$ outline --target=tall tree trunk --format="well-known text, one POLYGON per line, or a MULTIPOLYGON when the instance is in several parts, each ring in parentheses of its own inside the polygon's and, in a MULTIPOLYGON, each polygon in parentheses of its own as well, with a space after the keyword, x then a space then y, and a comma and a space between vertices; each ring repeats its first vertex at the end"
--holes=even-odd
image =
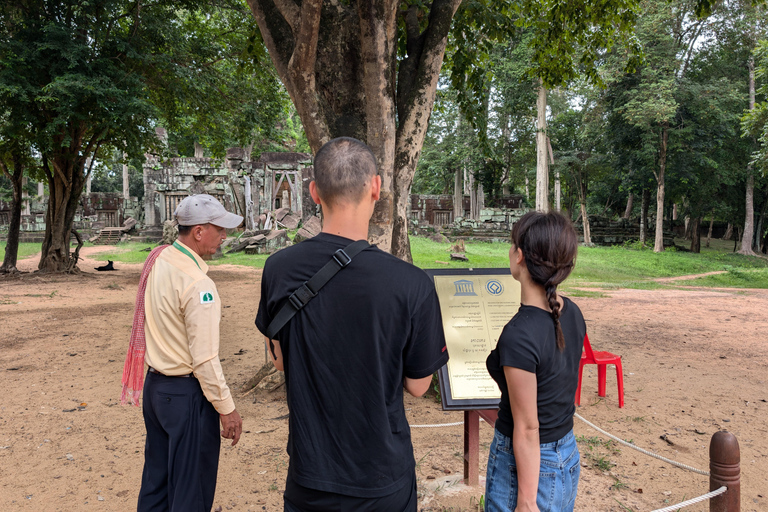
POLYGON ((485 208, 485 201, 484 190, 483 186, 482 181, 476 183, 476 219, 480 220, 480 214, 481 210, 485 208))
POLYGON ((194 158, 204 158, 204 148, 198 141, 194 141, 194 158))
POLYGON ((646 244, 648 240, 648 215, 650 204, 650 197, 651 193, 649 188, 647 187, 643 189, 641 197, 641 204, 640 227, 640 244, 646 244))
POLYGON ((22 189, 21 187, 22 211, 23 215, 31 215, 31 206, 27 189, 29 179, 25 176, 22 176, 22 189))
MULTIPOLYGON (((559 169, 555 171, 554 194, 555 210, 559 212, 561 211, 561 187, 560 174, 559 169)), ((550 165, 554 166, 554 156, 551 144, 550 138, 547 136, 546 138, 550 165)))
POLYGON ((701 246, 700 241, 700 230, 701 216, 695 216, 690 219, 691 239, 691 244, 690 248, 691 252, 696 253, 700 253, 701 246))
POLYGON ((715 210, 713 209, 711 213, 710 223, 709 224, 708 233, 705 246, 707 248, 709 248, 713 232, 713 228, 715 215, 715 210))
POLYGON ((526 202, 530 203, 530 181, 527 173, 526 171, 524 183, 525 183, 525 194, 526 202))
POLYGON ((22 161, 22 154, 20 149, 14 148, 10 153, 10 170, 7 162, 0 158, 0 167, 5 175, 10 179, 12 186, 12 196, 10 216, 10 221, 5 248, 5 252, 2 266, 0 266, 0 273, 11 273, 17 271, 16 265, 17 261, 21 219, 22 203, 22 186, 24 171, 24 167, 22 161))
POLYGON ((656 229, 654 247, 654 252, 664 252, 663 237, 664 198, 665 192, 665 184, 664 186, 668 138, 668 132, 669 128, 668 123, 664 122, 662 126, 660 137, 659 164, 658 172, 656 173, 657 185, 656 229))
POLYGON ((463 206, 463 199, 462 176, 462 172, 461 168, 457 167, 454 173, 454 200, 453 198, 454 206, 454 220, 459 217, 464 217, 463 206))
POLYGON ((369 240, 400 258, 411 261, 406 215, 410 188, 422 147, 434 101, 439 75, 451 22, 461 0, 434 0, 426 17, 415 3, 402 12, 398 1, 378 0, 337 3, 318 0, 247 0, 279 76, 290 96, 303 123, 309 144, 314 153, 331 138, 345 135, 355 137, 367 143, 375 155, 382 180, 382 191, 369 226, 369 240), (402 16, 406 55, 398 63, 398 16, 402 16))
POLYGON ((122 181, 123 197, 127 202, 130 198, 130 179, 129 170, 126 159, 127 159, 127 154, 123 154, 124 162, 122 166, 122 181))
POLYGON ((537 126, 536 139, 537 161, 536 190, 535 207, 537 211, 546 212, 549 210, 549 205, 548 190, 549 180, 547 156, 546 114, 547 100, 547 92, 540 78, 537 101, 537 126))
POLYGON ((54 155, 49 164, 45 154, 43 158, 43 166, 49 181, 49 195, 48 208, 46 214, 46 229, 38 269, 45 272, 74 271, 76 263, 72 259, 70 253, 71 232, 79 200, 87 178, 91 174, 84 171, 84 158, 66 147, 67 151, 54 155))
POLYGON ((722 238, 722 240, 730 240, 733 235, 733 224, 729 222, 727 226, 726 230, 722 238))
POLYGON ((473 172, 469 172, 468 176, 470 204, 470 219, 474 220, 478 220, 477 213, 478 208, 477 205, 477 195, 475 178, 473 172))
POLYGON ((584 243, 587 245, 592 245, 590 224, 587 212, 587 206, 586 201, 587 193, 586 180, 582 179, 580 182, 579 192, 580 205, 583 227, 584 243))
POLYGON ((624 214, 622 218, 625 219, 629 219, 633 208, 633 193, 631 192, 628 194, 628 198, 624 214))
POLYGON ((502 135, 502 140, 504 151, 504 176, 501 183, 502 189, 502 195, 507 195, 511 194, 511 189, 510 185, 512 172, 510 160, 511 160, 511 152, 509 140, 510 132, 510 123, 511 115, 508 111, 503 114, 502 135))
MULTIPOLYGON (((747 168, 746 194, 745 203, 745 223, 741 247, 738 254, 749 255, 755 255, 752 247, 752 243, 754 235, 754 174, 751 162, 747 168)), ((749 108, 751 112, 755 107, 755 84, 754 57, 751 53, 748 61, 749 79, 749 108)))

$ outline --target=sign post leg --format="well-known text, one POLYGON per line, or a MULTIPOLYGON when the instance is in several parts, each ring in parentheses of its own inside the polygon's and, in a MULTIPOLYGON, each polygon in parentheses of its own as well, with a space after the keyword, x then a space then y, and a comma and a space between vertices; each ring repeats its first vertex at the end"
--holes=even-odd
POLYGON ((479 484, 479 422, 480 416, 478 412, 474 410, 464 410, 464 480, 466 485, 475 486, 479 484))

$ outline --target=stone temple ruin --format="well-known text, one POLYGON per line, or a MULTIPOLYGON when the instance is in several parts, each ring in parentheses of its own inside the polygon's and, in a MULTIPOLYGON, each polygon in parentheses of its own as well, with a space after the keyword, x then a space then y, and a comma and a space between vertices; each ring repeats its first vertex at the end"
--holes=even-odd
POLYGON ((161 160, 154 157, 147 160, 144 166, 144 233, 148 234, 161 229, 164 221, 171 220, 173 212, 181 200, 190 195, 205 193, 216 197, 228 210, 244 217, 246 229, 255 229, 259 222, 263 225, 270 213, 278 209, 285 208, 302 218, 305 211, 309 217, 315 214, 314 203, 310 200, 311 205, 304 204, 303 198, 309 197, 308 186, 312 176, 311 156, 303 153, 265 153, 256 161, 245 161, 243 148, 230 148, 224 163, 210 158, 176 158, 161 160))
POLYGON ((474 198, 470 195, 461 195, 461 205, 455 204, 456 198, 450 194, 434 195, 420 195, 412 194, 408 211, 412 231, 439 241, 472 239, 486 241, 507 241, 513 224, 529 210, 523 206, 523 195, 503 195, 497 207, 485 207, 481 198, 474 198))
MULTIPOLYGON (((176 158, 161 160, 155 157, 148 158, 144 166, 144 198, 143 227, 139 232, 139 236, 149 240, 163 238, 163 225, 172 219, 172 214, 181 200, 190 195, 204 193, 216 197, 228 210, 244 217, 245 234, 240 238, 251 239, 252 245, 266 245, 272 250, 287 241, 284 230, 296 228, 315 215, 316 207, 309 194, 308 187, 313 175, 310 155, 303 153, 263 153, 257 161, 250 161, 242 148, 229 148, 224 162, 209 158, 176 158), (283 230, 282 235, 269 233, 283 230)), ((240 250, 249 248, 238 243, 233 249, 240 250)))
MULTIPOLYGON (((164 225, 171 220, 173 212, 183 198, 193 194, 206 193, 216 197, 227 209, 244 217, 245 236, 255 233, 254 245, 264 245, 264 251, 269 252, 287 242, 286 230, 303 226, 299 234, 305 238, 313 236, 320 230, 319 218, 315 217, 317 209, 309 194, 308 186, 313 176, 311 156, 305 153, 263 153, 257 161, 250 161, 243 148, 230 148, 223 160, 202 157, 162 159, 149 154, 143 168, 144 188, 144 201, 129 197, 117 193, 91 193, 87 190, 83 193, 73 226, 82 236, 96 243, 112 243, 128 239, 155 243, 163 239, 164 225)), ((39 183, 37 196, 24 196, 20 242, 42 242, 45 230, 45 215, 47 204, 43 186, 39 183)), ((10 203, 0 201, 0 235, 10 219, 10 203)))

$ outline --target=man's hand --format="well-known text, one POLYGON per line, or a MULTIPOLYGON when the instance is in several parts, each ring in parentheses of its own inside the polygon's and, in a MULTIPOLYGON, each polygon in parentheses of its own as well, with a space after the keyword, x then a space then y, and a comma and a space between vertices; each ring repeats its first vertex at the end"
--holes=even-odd
POLYGON ((233 440, 231 445, 233 446, 237 444, 240 438, 242 431, 242 420, 236 409, 232 413, 225 415, 220 415, 220 419, 222 427, 221 436, 224 438, 233 440))

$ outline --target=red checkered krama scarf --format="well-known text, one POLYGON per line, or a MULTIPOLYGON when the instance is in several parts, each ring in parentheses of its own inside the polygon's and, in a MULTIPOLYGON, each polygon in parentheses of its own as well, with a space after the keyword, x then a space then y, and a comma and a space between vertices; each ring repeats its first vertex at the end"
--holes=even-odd
POLYGON ((125 405, 130 401, 134 406, 139 406, 139 397, 143 388, 144 378, 144 360, 146 345, 144 325, 145 325, 145 294, 148 278, 158 256, 168 245, 162 245, 151 251, 144 265, 140 280, 136 298, 133 322, 131 331, 130 340, 123 371, 122 382, 121 404, 125 405))

